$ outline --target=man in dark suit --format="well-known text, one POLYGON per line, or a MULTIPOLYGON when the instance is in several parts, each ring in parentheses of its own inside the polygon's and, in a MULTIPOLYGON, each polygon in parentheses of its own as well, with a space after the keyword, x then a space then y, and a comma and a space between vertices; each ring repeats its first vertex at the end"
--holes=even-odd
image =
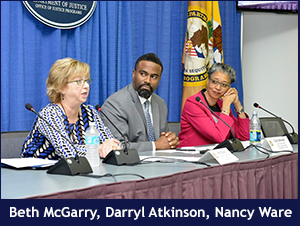
MULTIPOLYGON (((108 97, 102 107, 104 112, 128 140, 127 147, 139 151, 159 150, 176 148, 179 143, 176 134, 168 131, 167 120, 167 107, 165 101, 155 93, 153 93, 158 87, 161 76, 163 70, 163 66, 159 58, 153 52, 140 56, 136 62, 132 77, 132 83, 108 97), (149 100, 148 107, 145 102, 149 100)), ((120 134, 111 126, 109 126, 115 137, 120 140, 124 140, 120 134)), ((103 120, 106 125, 110 125, 106 118, 104 116, 103 120)))

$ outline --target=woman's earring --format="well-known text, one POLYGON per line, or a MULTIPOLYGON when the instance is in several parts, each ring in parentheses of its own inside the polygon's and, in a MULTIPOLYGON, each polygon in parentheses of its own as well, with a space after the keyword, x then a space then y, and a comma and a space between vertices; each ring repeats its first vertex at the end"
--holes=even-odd
POLYGON ((64 99, 64 94, 61 94, 61 97, 63 101, 64 99))

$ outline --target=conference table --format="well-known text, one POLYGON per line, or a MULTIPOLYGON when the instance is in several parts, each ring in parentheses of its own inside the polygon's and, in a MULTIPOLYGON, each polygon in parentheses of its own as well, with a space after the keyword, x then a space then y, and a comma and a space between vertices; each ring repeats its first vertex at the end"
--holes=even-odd
MULTIPOLYGON (((264 153, 252 147, 240 152, 232 153, 237 157, 238 161, 220 165, 213 157, 203 164, 189 159, 200 159, 201 155, 198 150, 213 149, 214 145, 196 147, 195 151, 164 150, 155 152, 147 151, 139 153, 142 163, 133 166, 125 165, 119 166, 107 164, 101 162, 99 167, 93 167, 92 177, 77 175, 72 176, 68 175, 47 174, 45 169, 23 169, 1 168, 1 199, 8 199, 298 199, 298 144, 292 144, 293 151, 272 153, 264 153)), ((246 147, 247 143, 242 143, 246 147)))

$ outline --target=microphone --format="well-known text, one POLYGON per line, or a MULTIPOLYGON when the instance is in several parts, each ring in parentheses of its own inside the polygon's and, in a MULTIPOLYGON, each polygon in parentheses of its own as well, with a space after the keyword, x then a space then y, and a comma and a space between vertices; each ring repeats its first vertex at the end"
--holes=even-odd
POLYGON ((51 124, 38 113, 37 113, 33 107, 30 103, 26 103, 25 108, 26 106, 26 109, 34 113, 41 119, 50 127, 57 132, 66 140, 71 144, 74 149, 76 153, 76 157, 63 158, 59 160, 56 164, 49 168, 47 172, 49 174, 54 174, 71 175, 84 174, 91 173, 93 172, 91 167, 88 161, 85 157, 79 157, 76 148, 72 142, 59 131, 54 128, 51 124))
POLYGON ((270 112, 262 107, 257 103, 255 103, 252 105, 256 108, 259 108, 272 115, 276 118, 279 118, 277 119, 281 120, 289 125, 292 129, 292 133, 287 133, 283 135, 287 136, 287 137, 291 144, 298 144, 298 135, 299 134, 295 133, 293 126, 288 122, 280 117, 279 117, 276 115, 270 112))
POLYGON ((212 114, 213 114, 218 118, 225 124, 228 126, 231 131, 232 135, 233 135, 233 139, 228 139, 224 141, 217 145, 214 149, 217 149, 226 147, 229 151, 234 152, 240 151, 244 149, 244 148, 240 140, 236 138, 235 132, 234 131, 231 126, 227 123, 219 116, 213 111, 203 102, 199 96, 198 96, 195 98, 197 102, 199 102, 208 109, 209 109, 212 114))
POLYGON ((109 118, 102 110, 102 109, 98 103, 95 107, 110 123, 117 131, 122 137, 124 140, 123 144, 124 144, 122 151, 118 150, 111 150, 108 154, 103 160, 102 162, 104 163, 116 165, 133 165, 140 164, 140 159, 138 153, 136 149, 128 149, 127 145, 128 141, 127 137, 124 136, 121 132, 109 118))
POLYGON ((123 136, 123 134, 121 132, 108 117, 102 110, 101 106, 100 105, 96 105, 95 107, 98 112, 100 112, 110 123, 118 132, 122 137, 124 140, 124 151, 127 155, 128 153, 127 146, 127 142, 128 142, 125 136, 123 136))

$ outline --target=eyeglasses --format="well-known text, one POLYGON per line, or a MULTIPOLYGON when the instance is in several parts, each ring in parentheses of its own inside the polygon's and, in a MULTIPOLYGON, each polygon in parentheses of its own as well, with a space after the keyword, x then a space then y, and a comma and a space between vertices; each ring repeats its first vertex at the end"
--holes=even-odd
POLYGON ((226 88, 231 86, 230 85, 225 83, 222 83, 218 81, 213 79, 208 79, 211 80, 214 85, 218 85, 219 84, 222 88, 226 88))
POLYGON ((67 83, 75 83, 79 86, 83 86, 86 82, 88 85, 91 85, 92 81, 92 79, 87 79, 83 80, 85 79, 82 79, 78 80, 70 81, 67 83))

